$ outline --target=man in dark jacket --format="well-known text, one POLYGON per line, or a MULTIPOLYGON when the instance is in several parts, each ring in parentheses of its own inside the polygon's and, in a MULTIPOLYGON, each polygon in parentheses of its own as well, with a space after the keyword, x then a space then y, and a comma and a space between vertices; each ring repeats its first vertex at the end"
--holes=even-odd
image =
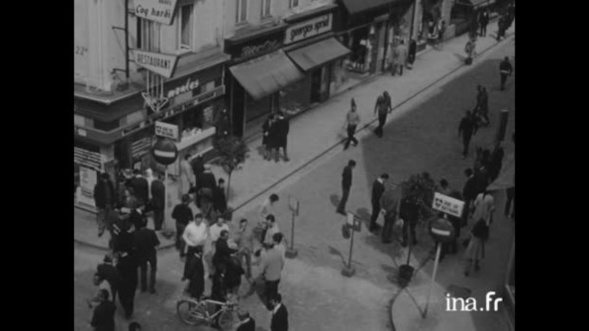
POLYGON ((104 290, 100 290, 99 295, 100 302, 94 310, 93 316, 91 321, 91 325, 94 331, 114 331, 115 329, 114 314, 115 316, 116 307, 114 303, 109 300, 109 295, 108 291, 103 289, 104 290))
POLYGON ((203 155, 198 155, 192 159, 191 162, 191 166, 195 177, 198 181, 199 176, 203 173, 205 169, 204 166, 204 160, 202 156, 203 155))
POLYGON ((462 136, 464 149, 463 150, 463 158, 467 157, 469 144, 473 134, 474 128, 470 111, 466 111, 465 115, 462 119, 460 123, 458 132, 460 138, 462 136))
POLYGON ((278 293, 273 296, 269 298, 269 310, 271 310, 272 314, 271 324, 270 331, 288 331, 288 311, 284 305, 281 301, 282 299, 281 295, 278 293))
POLYGON ((105 230, 105 220, 107 213, 115 207, 116 203, 116 198, 114 186, 112 182, 108 173, 101 173, 99 182, 95 185, 93 193, 96 207, 98 209, 97 216, 98 232, 98 236, 101 237, 105 230))
POLYGON ((225 192, 225 182, 223 178, 218 179, 218 185, 214 188, 213 193, 213 203, 215 211, 222 215, 226 212, 227 208, 227 202, 225 192))
POLYGON ((352 183, 352 171, 355 167, 356 163, 354 160, 350 160, 348 164, 344 169, 342 175, 342 197, 339 204, 337 208, 337 212, 341 214, 346 215, 345 207, 348 199, 352 183))
POLYGON ((377 220, 380 213, 381 208, 380 204, 380 200, 385 190, 385 182, 388 180, 389 176, 388 174, 384 173, 373 182, 371 198, 372 212, 370 222, 369 231, 374 232, 377 228, 377 220))
POLYGON ((278 120, 276 124, 277 126, 277 134, 276 141, 277 145, 276 162, 280 161, 279 160, 280 150, 282 148, 284 155, 284 161, 288 162, 289 160, 287 150, 287 139, 289 131, 290 126, 289 121, 285 116, 283 112, 279 112, 278 116, 278 120))
POLYGON ((502 92, 505 88, 505 84, 508 76, 511 76, 513 72, 513 68, 510 62, 508 57, 505 57, 503 61, 500 64, 499 68, 500 72, 501 84, 500 90, 501 88, 502 92))
POLYGON ((204 168, 205 168, 204 172, 197 178, 197 205, 207 217, 212 205, 212 198, 213 190, 216 186, 217 183, 214 175, 211 170, 211 166, 209 164, 205 164, 204 168))
POLYGON ((185 256, 184 249, 185 244, 183 241, 182 236, 186 227, 190 221, 192 221, 194 218, 192 210, 188 205, 190 204, 190 196, 186 194, 182 196, 182 202, 174 207, 171 217, 176 220, 176 243, 175 247, 179 252, 181 258, 185 256))
POLYGON ((203 250, 202 246, 197 246, 195 247, 190 247, 187 254, 193 257, 187 260, 185 265, 184 274, 182 280, 188 280, 189 282, 187 290, 190 296, 198 301, 200 299, 205 289, 204 266, 202 258, 203 250))
POLYGON ((139 170, 136 169, 133 171, 134 177, 131 181, 131 187, 133 188, 136 199, 138 200, 139 206, 144 206, 149 200, 149 184, 146 178, 144 178, 139 170))
POLYGON ((221 230, 220 236, 217 240, 215 244, 215 253, 213 257, 213 264, 215 269, 220 268, 220 264, 226 264, 230 258, 232 254, 236 253, 238 250, 229 247, 227 241, 229 237, 229 232, 226 230, 221 230))
POLYGON ((121 281, 121 277, 118 271, 114 266, 112 262, 112 259, 110 255, 106 255, 103 260, 103 264, 99 264, 97 267, 97 274, 101 277, 105 279, 110 285, 112 292, 112 301, 115 302, 121 281))
POLYGON ((161 231, 164 220, 165 200, 165 186, 163 182, 163 176, 158 173, 156 179, 154 179, 151 185, 151 196, 152 194, 151 206, 153 210, 154 216, 154 227, 156 231, 161 231))
POLYGON ((419 207, 414 199, 410 197, 404 197, 401 201, 399 212, 400 216, 403 220, 402 241, 402 246, 406 247, 408 243, 408 238, 410 234, 413 241, 413 245, 417 245, 416 232, 416 226, 418 222, 419 218, 419 207))
POLYGON ((382 234, 382 242, 386 244, 391 243, 392 239, 393 230, 394 224, 398 217, 399 205, 402 194, 402 190, 400 186, 394 186, 384 191, 380 200, 380 204, 384 217, 384 224, 382 234))
POLYGON ((137 251, 137 257, 139 264, 141 276, 141 291, 143 292, 147 291, 147 266, 149 263, 150 271, 149 291, 153 294, 155 293, 155 282, 157 267, 157 253, 156 249, 160 244, 160 242, 155 231, 146 227, 146 222, 143 222, 138 229, 133 233, 137 251))
POLYGON ((489 11, 484 9, 485 10, 482 10, 479 16, 479 26, 480 30, 479 35, 481 37, 486 37, 487 27, 487 26, 489 22, 489 11))
POLYGON ((135 251, 135 246, 132 233, 122 230, 119 236, 117 251, 118 259, 116 267, 121 277, 121 282, 118 290, 119 300, 125 312, 125 316, 128 320, 132 316, 134 309, 134 298, 137 286, 138 263, 135 251))

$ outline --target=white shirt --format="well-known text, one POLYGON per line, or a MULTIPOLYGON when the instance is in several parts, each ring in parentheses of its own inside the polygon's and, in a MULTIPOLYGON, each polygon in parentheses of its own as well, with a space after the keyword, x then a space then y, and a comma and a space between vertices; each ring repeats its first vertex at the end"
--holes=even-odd
POLYGON ((212 242, 216 242, 219 237, 222 230, 226 230, 229 231, 229 228, 227 224, 225 223, 224 223, 220 226, 216 223, 212 225, 211 225, 209 229, 210 234, 212 242))
POLYGON ((272 227, 267 229, 266 235, 263 242, 266 243, 272 243, 273 241, 273 235, 276 233, 280 232, 278 225, 275 221, 274 224, 272 227))
POLYGON ((269 198, 265 200, 261 207, 261 216, 263 221, 265 221, 266 216, 272 213, 272 209, 273 204, 271 203, 270 198, 269 198))
POLYGON ((203 220, 198 226, 194 221, 187 225, 183 234, 183 238, 188 246, 193 246, 191 247, 197 246, 204 245, 206 241, 207 237, 207 228, 203 220))

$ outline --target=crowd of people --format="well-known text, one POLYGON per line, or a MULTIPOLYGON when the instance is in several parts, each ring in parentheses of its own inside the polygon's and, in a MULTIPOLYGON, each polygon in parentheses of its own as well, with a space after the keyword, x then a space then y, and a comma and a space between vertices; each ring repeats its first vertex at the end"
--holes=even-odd
POLYGON ((285 162, 289 161, 287 150, 287 140, 290 126, 289 121, 284 112, 280 111, 281 112, 270 114, 269 116, 262 126, 262 134, 263 156, 265 160, 275 160, 275 162, 279 162, 281 153, 280 152, 282 149, 282 157, 285 162))

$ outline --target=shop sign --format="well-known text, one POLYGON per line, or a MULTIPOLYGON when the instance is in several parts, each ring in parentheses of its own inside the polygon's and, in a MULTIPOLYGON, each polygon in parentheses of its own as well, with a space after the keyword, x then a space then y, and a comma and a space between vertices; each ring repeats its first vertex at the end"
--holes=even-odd
POLYGON ((134 50, 134 55, 136 64, 148 70, 165 77, 166 78, 171 78, 174 72, 177 62, 178 56, 158 53, 148 52, 140 50, 134 50))
POLYGON ((135 15, 144 19, 168 25, 171 25, 174 15, 174 11, 176 6, 177 0, 134 0, 135 15))
POLYGON ((257 38, 243 42, 226 40, 227 43, 226 48, 235 61, 238 61, 259 56, 281 48, 284 37, 284 30, 280 30, 269 35, 266 35, 262 38, 257 38))
POLYGON ((179 134, 179 130, 177 125, 166 123, 160 121, 156 121, 155 124, 155 135, 158 136, 162 137, 169 138, 175 141, 178 140, 179 134))
POLYGON ((432 208, 439 211, 455 216, 460 217, 462 216, 462 211, 464 206, 464 202, 459 200, 436 192, 434 196, 432 208))
POLYGON ((286 30, 286 34, 284 40, 285 45, 303 40, 332 30, 332 13, 324 15, 299 23, 295 24, 291 26, 286 30))
POLYGON ((81 193, 78 197, 78 201, 90 206, 95 207, 94 197, 93 196, 94 188, 97 182, 97 173, 95 170, 81 166, 79 169, 80 185, 81 193))

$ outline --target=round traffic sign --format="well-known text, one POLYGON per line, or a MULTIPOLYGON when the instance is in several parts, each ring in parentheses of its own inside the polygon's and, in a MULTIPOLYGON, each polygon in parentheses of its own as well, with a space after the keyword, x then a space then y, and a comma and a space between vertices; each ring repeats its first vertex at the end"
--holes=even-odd
POLYGON ((450 221, 444 218, 438 218, 429 223, 429 230, 430 234, 436 241, 443 242, 449 242, 453 240, 455 236, 454 228, 450 221))
POLYGON ((178 154, 178 150, 175 143, 169 139, 159 139, 153 147, 152 152, 155 160, 159 163, 165 165, 169 165, 173 163, 177 160, 178 154))

